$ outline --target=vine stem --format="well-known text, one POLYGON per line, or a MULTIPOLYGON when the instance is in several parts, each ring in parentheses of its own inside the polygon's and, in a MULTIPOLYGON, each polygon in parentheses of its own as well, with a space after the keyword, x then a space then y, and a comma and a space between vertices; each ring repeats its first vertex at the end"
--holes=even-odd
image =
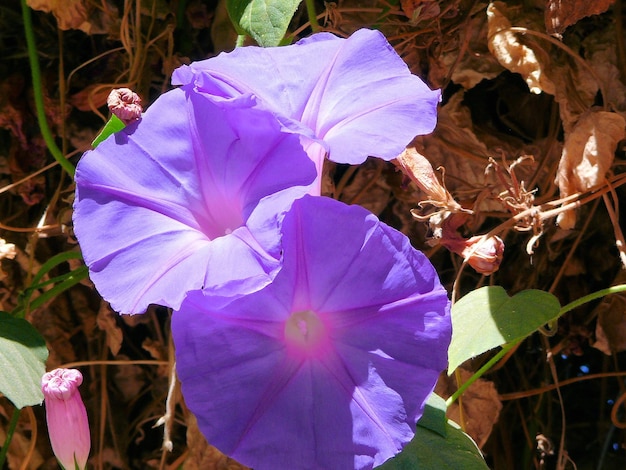
POLYGON ((315 0, 305 0, 306 7, 307 11, 307 15, 310 23, 310 26, 313 32, 320 32, 321 28, 318 22, 317 17, 315 6, 315 0))
POLYGON ((6 434, 5 442, 0 450, 0 468, 4 468, 4 464, 6 459, 8 449, 17 425, 20 413, 20 409, 15 408, 12 415, 6 434))
POLYGON ((26 5, 26 0, 21 0, 22 12, 28 54, 31 71, 32 81, 37 118, 41 133, 50 152, 55 159, 68 174, 73 178, 75 173, 75 168, 71 162, 66 158, 56 144, 46 119, 44 104, 40 69, 38 60, 30 8, 26 5))
POLYGON ((465 391, 469 386, 477 380, 496 364, 500 359, 506 355, 506 353, 518 344, 518 342, 512 342, 504 345, 500 351, 495 355, 477 371, 453 393, 446 401, 446 407, 448 407, 458 399, 465 391))

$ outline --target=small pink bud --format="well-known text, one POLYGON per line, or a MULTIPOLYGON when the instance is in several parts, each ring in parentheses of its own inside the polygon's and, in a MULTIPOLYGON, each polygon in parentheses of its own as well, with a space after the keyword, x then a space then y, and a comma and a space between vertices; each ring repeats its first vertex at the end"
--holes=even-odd
POLYGON ((112 90, 107 99, 107 104, 110 112, 116 116, 127 125, 132 122, 140 118, 142 113, 141 100, 139 96, 131 90, 127 88, 119 88, 112 90))
POLYGON ((86 410, 78 389, 83 379, 82 374, 76 369, 56 369, 43 375, 42 380, 42 389, 44 396, 49 437, 51 442, 52 449, 62 467, 66 470, 85 469, 90 450, 90 432, 86 410))
POLYGON ((504 249, 504 244, 503 240, 496 236, 486 238, 482 236, 474 236, 466 241, 465 246, 461 254, 467 261, 470 266, 479 273, 484 275, 488 275, 492 274, 498 270, 503 257, 504 249))
POLYGON ((488 275, 492 274, 498 270, 502 260, 505 246, 503 240, 496 236, 484 237, 486 236, 474 236, 468 239, 462 237, 457 230, 465 221, 466 214, 453 214, 441 223, 435 242, 445 247, 450 251, 463 257, 471 267, 479 273, 484 275, 488 275))

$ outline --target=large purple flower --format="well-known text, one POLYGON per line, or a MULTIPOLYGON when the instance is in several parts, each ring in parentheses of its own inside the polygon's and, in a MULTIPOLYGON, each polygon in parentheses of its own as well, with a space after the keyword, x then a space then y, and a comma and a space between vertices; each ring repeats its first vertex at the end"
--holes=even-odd
POLYGON ((295 202, 282 223, 284 264, 274 281, 262 290, 232 302, 227 308, 216 308, 199 291, 190 293, 172 319, 178 373, 185 399, 209 442, 225 453, 258 470, 291 469, 370 469, 397 454, 414 435, 415 427, 440 372, 446 367, 451 331, 448 299, 432 265, 422 253, 412 248, 407 238, 359 206, 350 206, 322 197, 305 196, 295 202))
POLYGON ((431 90, 416 76, 412 75, 405 64, 379 31, 360 29, 347 39, 339 38, 329 33, 319 33, 290 46, 271 48, 245 47, 177 69, 172 78, 173 84, 192 85, 199 91, 220 98, 228 99, 242 94, 251 93, 259 97, 263 103, 295 131, 322 143, 309 149, 309 154, 320 169, 325 151, 334 162, 357 164, 363 162, 369 155, 389 160, 395 158, 416 135, 430 133, 436 125, 436 111, 441 92, 431 90))
POLYGON ((302 148, 299 137, 286 131, 271 113, 257 107, 255 97, 243 96, 231 102, 215 102, 187 87, 171 91, 159 97, 140 120, 100 144, 96 149, 85 154, 77 166, 74 228, 92 279, 101 295, 122 313, 141 313, 151 302, 178 309, 186 291, 211 288, 216 295, 229 299, 258 290, 270 282, 280 268, 280 244, 277 219, 295 198, 300 197, 316 175, 314 166, 302 148))

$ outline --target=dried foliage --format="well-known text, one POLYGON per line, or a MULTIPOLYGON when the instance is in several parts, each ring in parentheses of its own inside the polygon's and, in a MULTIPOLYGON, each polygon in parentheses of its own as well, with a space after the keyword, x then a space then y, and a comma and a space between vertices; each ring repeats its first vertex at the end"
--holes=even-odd
MULTIPOLYGON (((381 29, 414 72, 444 92, 436 131, 417 140, 395 164, 372 160, 359 167, 329 164, 324 182, 325 193, 349 203, 360 203, 411 237, 414 245, 428 253, 454 298, 485 284, 501 285, 512 294, 528 288, 553 292, 563 304, 621 281, 625 246, 620 221, 623 217, 626 98, 626 52, 621 1, 519 1, 486 3, 476 0, 343 0, 317 3, 323 29, 344 36, 363 26, 381 29), (474 270, 468 259, 474 252, 446 248, 445 236, 467 248, 471 240, 500 239, 505 247, 495 270, 474 270)), ((472 389, 454 416, 478 441, 494 469, 538 468, 625 468, 626 436, 624 420, 626 327, 623 296, 573 310, 543 335, 532 335, 472 389)), ((33 11, 48 121, 64 154, 75 161, 88 147, 107 117, 106 98, 111 88, 128 87, 138 93, 145 107, 169 87, 169 76, 177 66, 233 48, 235 37, 222 1, 204 0, 28 0, 33 11)), ((93 446, 91 466, 98 468, 184 468, 241 468, 206 446, 179 397, 164 425, 174 446, 172 452, 162 450, 164 427, 154 425, 165 414, 173 347, 168 334, 169 311, 155 307, 142 316, 120 317, 108 308, 89 283, 78 285, 26 315, 46 339, 51 352, 48 367, 79 365, 85 377, 84 393, 92 426, 93 446)), ((38 130, 18 0, 7 0, 0 5, 0 241, 3 256, 0 274, 0 303, 6 311, 14 307, 42 263, 57 253, 77 249, 71 226, 72 183, 51 160, 38 130)), ((9 468, 55 468, 40 407, 23 415, 9 458, 9 468)), ((310 34, 304 12, 297 13, 290 27, 296 37, 310 34)), ((0 431, 10 417, 10 403, 0 400, 0 431)), ((475 371, 489 358, 488 354, 464 366, 475 371)), ((64 263, 49 275, 61 275, 74 267, 64 263)), ((34 291, 34 296, 45 294, 46 286, 34 291)))

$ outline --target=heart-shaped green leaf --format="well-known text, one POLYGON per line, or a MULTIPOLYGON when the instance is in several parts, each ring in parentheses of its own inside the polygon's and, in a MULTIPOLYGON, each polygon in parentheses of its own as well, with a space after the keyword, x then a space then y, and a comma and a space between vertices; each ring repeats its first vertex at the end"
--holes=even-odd
POLYGON ((39 333, 28 321, 13 316, 5 312, 0 312, 0 371, 0 391, 18 408, 40 404, 43 400, 43 394, 41 390, 41 379, 45 371, 45 362, 48 356, 48 351, 44 339, 39 333))
POLYGON ((484 470, 488 469, 480 451, 472 439, 460 429, 457 424, 446 419, 445 414, 446 407, 443 399, 432 393, 425 407, 424 414, 418 423, 416 434, 410 443, 396 456, 377 468, 381 470, 460 470, 484 470))
POLYGON ((290 22, 301 0, 227 0, 227 10, 238 34, 246 34, 252 37, 260 46, 267 47, 278 46, 284 37, 290 22))
POLYGON ((510 298, 501 286, 489 286, 472 291, 453 305, 451 313, 453 331, 451 344, 449 348, 449 366, 448 370, 450 374, 463 362, 498 346, 520 340, 531 334, 542 326, 558 317, 560 310, 560 304, 557 298, 550 293, 540 290, 525 290, 510 298))

